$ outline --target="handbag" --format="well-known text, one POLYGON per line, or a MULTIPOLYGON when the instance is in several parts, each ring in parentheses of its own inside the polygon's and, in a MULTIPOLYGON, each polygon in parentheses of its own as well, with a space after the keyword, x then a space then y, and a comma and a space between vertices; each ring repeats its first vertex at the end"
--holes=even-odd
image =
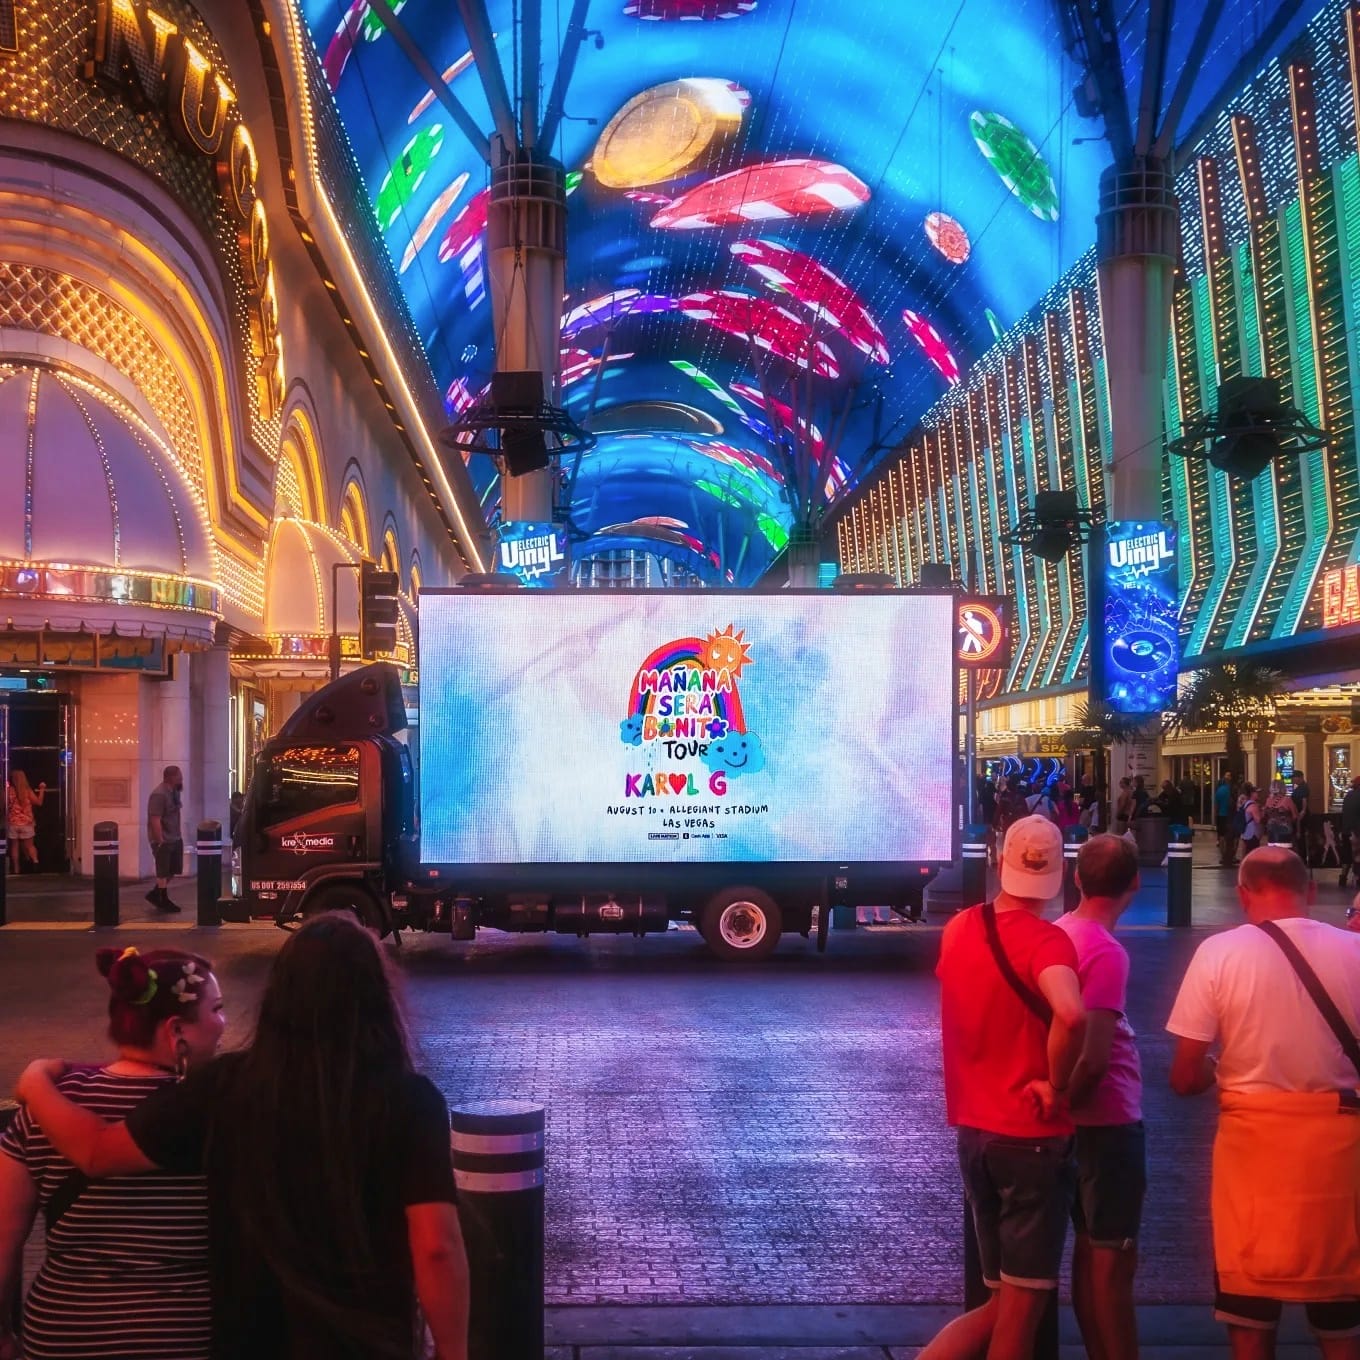
POLYGON ((1005 952, 1000 939, 994 903, 986 902, 980 906, 987 941, 995 961, 1004 979, 1024 1004, 1047 1027, 1052 1023, 1053 1013, 1046 999, 1027 985, 1019 976, 1005 952))
POLYGON ((1352 1031, 1314 970, 1297 946, 1274 921, 1256 923, 1281 949, 1325 1021, 1336 1037, 1343 1051, 1360 1076, 1360 1041, 1352 1031))

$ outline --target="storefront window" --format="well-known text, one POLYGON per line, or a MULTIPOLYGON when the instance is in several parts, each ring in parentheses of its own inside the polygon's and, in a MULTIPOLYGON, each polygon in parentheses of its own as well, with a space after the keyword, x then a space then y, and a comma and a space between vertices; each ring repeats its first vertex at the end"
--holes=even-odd
POLYGON ((1349 743, 1340 745, 1331 745, 1326 748, 1326 761, 1328 776, 1328 811, 1335 812, 1340 810, 1342 801, 1350 785, 1352 776, 1351 751, 1349 743))
POLYGON ((1274 777, 1287 781, 1291 778, 1295 768, 1295 747, 1274 747, 1274 777))

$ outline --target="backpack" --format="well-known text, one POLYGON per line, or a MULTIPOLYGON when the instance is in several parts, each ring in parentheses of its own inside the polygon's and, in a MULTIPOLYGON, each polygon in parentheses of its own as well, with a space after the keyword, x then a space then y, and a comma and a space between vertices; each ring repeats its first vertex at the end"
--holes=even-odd
POLYGON ((1238 805, 1232 815, 1229 822, 1229 831, 1235 836, 1240 838, 1246 829, 1245 805, 1238 805))

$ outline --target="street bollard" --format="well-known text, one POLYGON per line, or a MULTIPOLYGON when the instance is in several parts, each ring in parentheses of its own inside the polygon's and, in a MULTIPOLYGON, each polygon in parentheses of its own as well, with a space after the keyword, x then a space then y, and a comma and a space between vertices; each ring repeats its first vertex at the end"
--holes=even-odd
POLYGON ((1063 897, 1063 914, 1075 911, 1080 902, 1081 892, 1076 875, 1076 865, 1079 852, 1081 847, 1089 837, 1089 830, 1081 826, 1070 826, 1064 832, 1063 897))
POLYGON ((216 927, 221 925, 220 903, 222 883, 222 863, 223 843, 221 837, 221 822, 206 819, 197 825, 197 861, 196 870, 197 892, 197 926, 202 927, 216 927))
POLYGON ((93 875, 94 927, 116 927, 120 924, 118 823, 102 821, 95 824, 93 830, 93 875))
POLYGON ((5 846, 0 845, 0 927, 7 925, 7 879, 8 857, 5 851, 5 846))
POLYGON ((1192 863, 1193 849, 1191 828, 1174 824, 1170 830, 1170 839, 1167 852, 1167 927, 1189 927, 1192 923, 1192 863))
POLYGON ((451 1110, 451 1142, 460 1221, 469 1264, 471 1300, 468 1360, 542 1360, 544 1348, 544 1108, 538 1105, 514 1101, 485 1101, 461 1106, 451 1110))
POLYGON ((983 824, 969 824, 964 830, 961 845, 961 894, 959 906, 963 909, 984 902, 987 897, 987 827, 983 824))

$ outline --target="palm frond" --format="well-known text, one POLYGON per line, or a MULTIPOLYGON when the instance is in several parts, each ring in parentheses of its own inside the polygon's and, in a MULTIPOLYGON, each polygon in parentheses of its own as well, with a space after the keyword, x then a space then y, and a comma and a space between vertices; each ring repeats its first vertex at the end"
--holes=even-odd
POLYGON ((1169 733, 1200 731, 1230 731, 1253 733, 1272 730, 1276 722, 1278 697, 1285 691, 1285 676, 1277 670, 1251 662, 1216 663, 1196 670, 1179 695, 1176 706, 1163 717, 1163 731, 1169 733))

